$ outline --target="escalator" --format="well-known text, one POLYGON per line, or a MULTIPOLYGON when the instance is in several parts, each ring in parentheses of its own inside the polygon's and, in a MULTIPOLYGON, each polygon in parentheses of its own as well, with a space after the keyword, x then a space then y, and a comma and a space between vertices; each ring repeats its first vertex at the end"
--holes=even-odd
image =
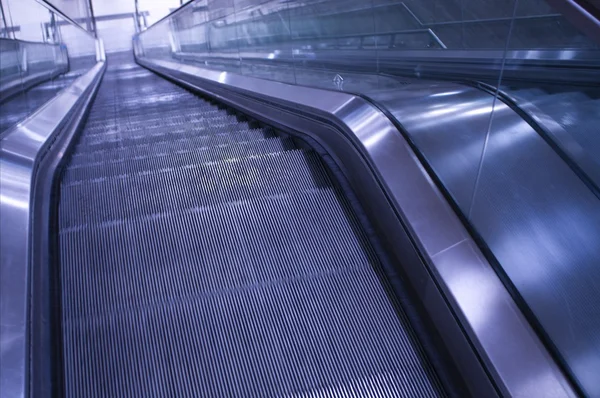
POLYGON ((219 104, 198 97, 138 66, 109 66, 88 119, 61 176, 58 217, 62 388, 67 397, 234 396, 381 396, 432 397, 452 395, 456 386, 448 385, 442 360, 426 350, 425 337, 413 327, 413 315, 405 311, 403 293, 393 289, 384 272, 384 259, 354 201, 336 180, 335 174, 309 146, 230 111, 219 104))

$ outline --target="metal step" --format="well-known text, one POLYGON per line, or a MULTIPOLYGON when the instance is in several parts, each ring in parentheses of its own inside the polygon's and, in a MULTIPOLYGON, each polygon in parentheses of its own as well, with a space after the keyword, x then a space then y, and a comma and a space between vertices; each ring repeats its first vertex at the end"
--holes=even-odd
POLYGON ((142 112, 148 109, 159 109, 166 112, 181 109, 202 109, 214 106, 215 104, 208 102, 189 101, 189 94, 183 90, 181 92, 165 93, 158 96, 148 96, 141 94, 136 98, 132 100, 123 100, 120 96, 118 102, 112 96, 106 99, 98 98, 99 101, 102 101, 102 105, 92 110, 91 120, 99 120, 103 118, 107 115, 116 116, 127 115, 131 113, 142 112), (188 98, 188 102, 184 101, 188 98))
POLYGON ((89 274, 77 274, 78 278, 93 279, 93 289, 114 284, 139 285, 137 290, 114 289, 106 292, 91 290, 75 294, 77 280, 71 280, 63 287, 70 292, 71 299, 63 304, 66 311, 76 311, 82 316, 97 316, 169 302, 193 297, 197 288, 203 291, 219 291, 298 277, 309 277, 317 273, 326 273, 351 268, 352 261, 364 264, 374 260, 373 253, 362 250, 361 245, 366 238, 361 232, 357 234, 353 227, 356 222, 338 222, 348 215, 347 203, 341 205, 333 189, 328 188, 283 196, 257 198, 250 201, 226 203, 207 208, 192 209, 184 213, 169 213, 128 222, 105 224, 100 227, 66 229, 61 232, 61 251, 74 254, 64 258, 64 267, 77 267, 83 259, 89 266, 89 274), (184 278, 187 282, 166 285, 155 282, 156 278, 167 281, 172 272, 181 272, 175 278, 184 278), (144 235, 148 238, 125 247, 118 247, 135 235, 144 235), (273 267, 265 267, 247 254, 261 252, 261 259, 273 267), (139 275, 138 267, 146 268, 156 266, 153 272, 139 275), (150 303, 146 288, 153 291, 150 303), (307 216, 299 217, 302 212, 307 212, 307 216), (196 238, 187 239, 188 234, 196 238), (210 269, 203 266, 210 263, 210 269))
POLYGON ((157 139, 151 142, 147 142, 131 146, 121 147, 110 146, 106 148, 78 146, 70 161, 70 166, 76 167, 92 163, 103 162, 120 161, 131 158, 146 156, 150 153, 154 152, 159 154, 167 152, 177 152, 208 147, 232 144, 253 141, 259 141, 275 137, 275 133, 267 129, 256 129, 236 131, 235 134, 221 132, 210 135, 197 135, 198 132, 192 128, 186 129, 187 134, 180 134, 174 135, 164 134, 160 135, 161 140, 157 139))
POLYGON ((190 123, 201 122, 207 119, 214 118, 222 118, 228 116, 225 111, 214 107, 207 107, 204 109, 197 109, 190 107, 188 111, 184 108, 166 112, 161 110, 155 114, 149 115, 142 115, 136 114, 117 119, 113 118, 100 119, 95 121, 89 121, 87 127, 89 131, 88 136, 95 134, 93 132, 97 130, 97 134, 104 134, 105 129, 111 129, 125 125, 131 129, 138 125, 142 128, 146 128, 149 126, 160 126, 160 122, 179 123, 190 123))
POLYGON ((90 135, 85 138, 104 136, 107 131, 136 131, 142 134, 148 129, 171 128, 185 124, 191 124, 198 126, 209 127, 213 125, 217 125, 236 124, 242 122, 234 115, 228 115, 224 113, 211 113, 199 116, 198 118, 190 118, 189 120, 185 117, 174 117, 162 119, 156 119, 150 118, 146 122, 136 123, 128 123, 124 117, 117 123, 106 122, 89 128, 90 135))
POLYGON ((132 130, 122 127, 114 131, 106 131, 105 137, 90 137, 86 139, 82 139, 78 146, 78 151, 94 151, 106 149, 115 149, 120 147, 140 145, 158 142, 173 138, 177 139, 177 135, 181 134, 185 136, 200 135, 215 135, 223 132, 234 133, 251 129, 250 124, 232 119, 227 121, 219 120, 207 125, 174 125, 169 127, 165 126, 158 128, 152 128, 132 130))
POLYGON ((193 148, 187 148, 178 152, 168 151, 158 153, 154 147, 152 153, 136 157, 129 157, 119 162, 113 162, 107 163, 103 161, 94 163, 89 163, 82 167, 70 167, 65 173, 62 180, 63 185, 80 181, 104 179, 110 177, 119 177, 137 173, 143 173, 168 169, 177 169, 191 167, 198 164, 228 160, 235 160, 247 157, 281 152, 295 148, 291 139, 284 140, 277 138, 263 140, 250 142, 244 142, 227 145, 193 148))

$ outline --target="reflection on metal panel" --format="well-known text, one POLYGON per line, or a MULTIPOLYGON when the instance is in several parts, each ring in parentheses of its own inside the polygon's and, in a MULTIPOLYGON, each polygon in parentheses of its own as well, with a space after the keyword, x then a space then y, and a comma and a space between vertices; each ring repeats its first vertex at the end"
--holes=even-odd
POLYGON ((432 94, 431 88, 424 90, 421 100, 416 100, 415 86, 389 94, 374 95, 404 127, 414 143, 496 258, 502 270, 511 281, 586 393, 592 396, 600 396, 600 385, 596 372, 600 367, 600 308, 597 304, 600 288, 600 201, 568 166, 534 130, 505 104, 496 101, 487 141, 482 145, 488 128, 486 124, 492 116, 492 97, 482 93, 469 100, 462 90, 458 85, 444 87, 438 86, 439 93, 432 94), (446 106, 440 104, 440 98, 447 98, 446 106))
POLYGON ((515 105, 524 112, 538 125, 561 154, 574 163, 574 167, 591 188, 600 196, 600 123, 600 89, 591 87, 584 89, 549 85, 536 88, 517 88, 505 87, 502 93, 506 99, 507 103, 515 105))
POLYGON ((493 97, 467 87, 449 83, 425 85, 409 85, 399 91, 385 91, 370 94, 372 98, 385 105, 410 132, 412 138, 419 147, 424 146, 428 148, 431 157, 437 159, 443 166, 445 184, 456 188, 449 191, 460 208, 468 209, 470 205, 478 168, 478 164, 484 145, 485 135, 489 125, 490 115, 493 104, 493 97), (443 130, 438 127, 446 126, 443 130))

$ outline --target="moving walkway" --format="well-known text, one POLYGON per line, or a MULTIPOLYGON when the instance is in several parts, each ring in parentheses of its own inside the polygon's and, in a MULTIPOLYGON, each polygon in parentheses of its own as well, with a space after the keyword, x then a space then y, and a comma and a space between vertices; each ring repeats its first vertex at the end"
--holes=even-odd
POLYGON ((344 395, 442 396, 446 392, 395 292, 385 279, 381 257, 352 203, 335 179, 336 172, 329 169, 314 150, 208 100, 197 97, 139 67, 113 72, 109 65, 86 124, 61 179, 58 223, 65 396, 272 396, 313 394, 344 395))

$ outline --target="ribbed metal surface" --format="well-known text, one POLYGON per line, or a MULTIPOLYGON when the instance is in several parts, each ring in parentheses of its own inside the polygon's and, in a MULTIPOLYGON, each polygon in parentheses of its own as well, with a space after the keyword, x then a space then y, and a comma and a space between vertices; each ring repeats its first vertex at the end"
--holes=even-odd
POLYGON ((379 270, 380 262, 345 197, 332 182, 321 160, 311 151, 296 149, 290 140, 277 138, 273 131, 258 128, 138 68, 107 72, 86 127, 62 179, 59 209, 63 347, 65 396, 76 397, 327 396, 362 396, 425 397, 444 396, 441 385, 404 315, 379 270))

